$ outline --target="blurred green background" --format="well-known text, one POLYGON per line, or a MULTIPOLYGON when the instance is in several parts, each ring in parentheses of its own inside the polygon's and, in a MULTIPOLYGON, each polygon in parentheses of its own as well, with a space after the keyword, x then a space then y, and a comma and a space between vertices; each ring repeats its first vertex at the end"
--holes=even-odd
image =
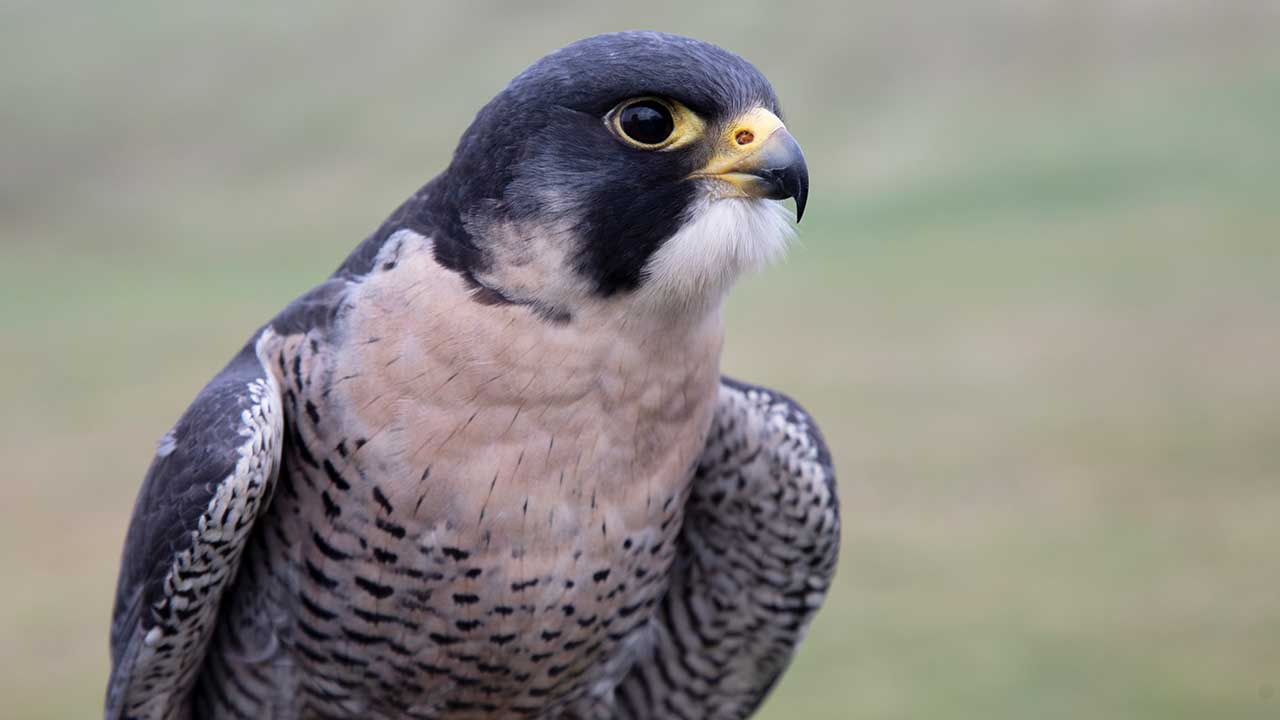
POLYGON ((729 301, 728 372, 793 392, 823 424, 839 465, 846 531, 840 576, 800 655, 762 714, 767 718, 1280 718, 1280 3, 1221 1, 738 2, 726 4, 212 4, 7 2, 0 15, 0 447, 6 479, 0 484, 0 692, 8 718, 88 718, 99 712, 114 573, 132 499, 157 439, 255 326, 331 270, 400 200, 441 169, 473 112, 527 63, 575 38, 639 26, 696 35, 748 56, 773 80, 810 162, 813 189, 800 240, 787 262, 742 284, 729 301))

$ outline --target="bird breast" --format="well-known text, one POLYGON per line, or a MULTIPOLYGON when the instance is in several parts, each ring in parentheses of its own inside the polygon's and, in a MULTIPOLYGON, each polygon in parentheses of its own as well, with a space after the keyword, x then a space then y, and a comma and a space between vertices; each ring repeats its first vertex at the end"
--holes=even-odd
POLYGON ((387 496, 418 507, 421 515, 459 527, 480 527, 513 542, 571 539, 588 520, 612 523, 617 531, 648 527, 653 506, 686 482, 690 466, 703 444, 715 396, 722 334, 718 311, 695 318, 635 317, 611 302, 583 310, 565 323, 550 322, 522 306, 481 304, 459 276, 437 265, 425 241, 402 240, 393 268, 377 272, 352 290, 331 372, 328 404, 335 408, 344 433, 368 439, 356 457, 370 477, 383 477, 387 496))
MULTIPOLYGON (((307 477, 291 483, 298 495, 277 498, 288 536, 319 536, 316 544, 296 546, 298 572, 352 602, 371 604, 357 614, 363 619, 396 617, 396 634, 385 642, 418 659, 429 691, 436 663, 463 656, 482 668, 504 667, 520 688, 562 695, 589 682, 632 629, 640 628, 664 587, 695 459, 703 446, 716 395, 721 334, 718 310, 693 319, 640 316, 608 303, 580 310, 567 322, 548 321, 522 306, 478 303, 460 276, 436 264, 427 242, 416 236, 401 241, 364 281, 352 285, 337 324, 324 336, 282 336, 268 353, 286 394, 296 453, 311 457, 285 461, 307 477)), ((385 623, 355 630, 356 637, 387 631, 385 623)))

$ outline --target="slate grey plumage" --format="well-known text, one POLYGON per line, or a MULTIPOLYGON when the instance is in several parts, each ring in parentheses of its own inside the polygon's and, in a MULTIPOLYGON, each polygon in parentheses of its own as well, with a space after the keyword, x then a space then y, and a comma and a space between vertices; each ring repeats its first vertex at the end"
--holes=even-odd
POLYGON ((245 349, 205 388, 164 441, 143 483, 126 541, 111 630, 113 666, 106 702, 106 717, 172 717, 180 707, 204 659, 204 647, 214 627, 220 597, 234 580, 244 547, 257 516, 269 502, 279 462, 283 419, 279 392, 271 375, 262 369, 250 347, 245 349))
POLYGON ((719 378, 720 301, 732 278, 781 248, 786 232, 771 198, 807 194, 807 173, 766 81, 746 61, 705 43, 653 33, 625 33, 584 40, 535 64, 479 114, 448 170, 412 197, 327 280, 270 321, 202 392, 166 438, 143 484, 125 545, 112 628, 107 717, 588 718, 742 718, 752 713, 786 667, 829 584, 838 551, 839 522, 831 457, 807 414, 782 394, 719 378), (614 119, 638 88, 665 93, 643 112, 672 112, 670 145, 636 143, 614 119), (485 162, 524 142, 536 143, 487 176, 475 175, 485 162), (602 210, 628 222, 601 226, 602 210))

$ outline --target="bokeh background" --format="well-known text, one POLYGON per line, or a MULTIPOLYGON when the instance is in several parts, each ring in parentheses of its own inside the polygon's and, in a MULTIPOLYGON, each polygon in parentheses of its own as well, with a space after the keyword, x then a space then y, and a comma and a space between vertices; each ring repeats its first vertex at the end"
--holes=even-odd
POLYGON ((800 241, 787 262, 742 284, 729 301, 728 371, 794 393, 822 423, 838 461, 846 527, 841 573, 801 655, 765 708, 764 718, 1280 718, 1280 3, 1221 0, 862 2, 408 4, 11 2, 0 9, 0 566, 0 715, 22 718, 89 718, 99 712, 114 572, 134 493, 160 435, 256 325, 323 276, 403 198, 439 170, 474 111, 529 61, 580 36, 633 26, 677 31, 717 42, 754 60, 774 82, 811 165, 813 190, 800 241))

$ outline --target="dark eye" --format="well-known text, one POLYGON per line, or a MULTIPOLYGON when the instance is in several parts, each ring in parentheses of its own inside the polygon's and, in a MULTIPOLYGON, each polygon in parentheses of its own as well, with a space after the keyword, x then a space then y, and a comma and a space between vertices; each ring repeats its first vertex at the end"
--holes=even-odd
POLYGON ((676 126, 670 111, 664 104, 651 100, 644 100, 629 105, 622 110, 619 117, 619 127, 626 136, 638 143, 649 145, 657 145, 668 139, 676 126))

